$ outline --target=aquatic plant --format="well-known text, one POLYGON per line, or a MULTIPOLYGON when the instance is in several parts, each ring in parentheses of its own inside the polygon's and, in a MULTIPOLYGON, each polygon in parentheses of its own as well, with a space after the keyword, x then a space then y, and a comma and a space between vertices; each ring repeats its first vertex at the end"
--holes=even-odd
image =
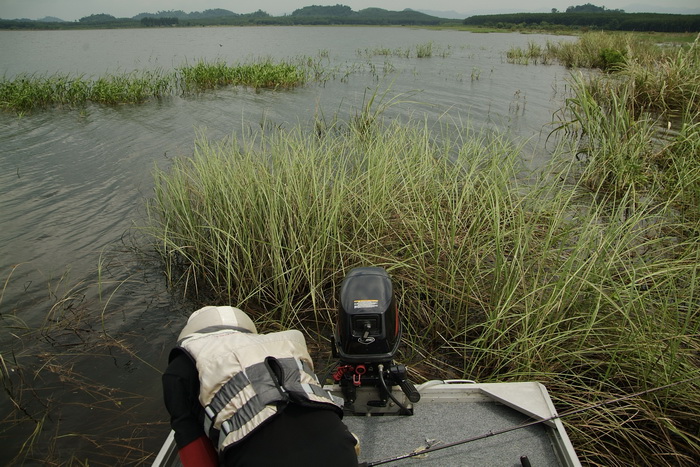
POLYGON ((644 111, 653 112, 661 115, 668 120, 677 120, 700 114, 700 35, 689 47, 681 47, 674 51, 667 51, 650 65, 644 61, 632 60, 626 61, 625 65, 618 69, 618 75, 630 84, 632 91, 630 106, 638 111, 644 111))
MULTIPOLYGON (((76 281, 66 273, 45 283, 47 294, 46 300, 34 300, 33 305, 34 313, 27 316, 25 298, 7 299, 5 294, 8 286, 30 267, 29 263, 15 264, 3 279, 0 295, 3 346, 0 356, 0 390, 3 394, 3 415, 0 419, 0 431, 4 435, 3 459, 7 465, 85 465, 97 463, 108 465, 139 465, 148 461, 161 440, 150 439, 145 433, 167 430, 167 422, 143 418, 144 392, 136 393, 120 384, 108 384, 101 372, 123 371, 133 378, 143 369, 147 369, 138 379, 147 376, 157 380, 161 371, 150 364, 143 354, 136 355, 134 341, 142 338, 122 332, 113 324, 123 320, 124 304, 116 305, 115 292, 141 282, 137 278, 115 279, 114 273, 123 274, 121 259, 104 266, 111 271, 99 273, 97 285, 93 280, 76 281), (8 335, 21 342, 21 347, 7 340, 8 335), (97 299, 96 289, 105 292, 97 299), (89 430, 84 423, 87 419, 91 421, 89 430), (115 417, 122 421, 115 425, 115 417)), ((130 292, 130 301, 136 296, 130 292)))
POLYGON ((432 57, 433 53, 433 49, 434 45, 433 42, 427 42, 427 43, 416 45, 416 56, 419 58, 427 58, 432 57))
MULTIPOLYGON (((220 60, 215 61, 199 60, 192 64, 187 63, 167 73, 162 70, 140 71, 96 77, 74 76, 69 74, 37 75, 22 74, 11 78, 4 77, 0 79, 0 109, 24 112, 33 109, 59 106, 78 107, 93 103, 109 105, 141 103, 150 99, 167 97, 174 94, 187 95, 226 86, 245 86, 257 89, 286 89, 304 85, 310 81, 324 82, 344 72, 343 80, 351 74, 365 70, 360 64, 351 65, 342 70, 338 67, 328 68, 328 51, 320 51, 317 57, 298 57, 292 60, 259 59, 248 63, 229 64, 220 60)), ((430 43, 415 45, 415 55, 419 58, 431 57, 435 49, 443 57, 448 56, 451 49, 438 47, 430 43)), ((411 56, 413 48, 395 50, 381 49, 358 51, 371 57, 377 55, 396 55, 407 58, 411 56)), ((393 73, 396 69, 390 61, 384 61, 383 74, 393 73)), ((372 73, 378 74, 376 65, 369 61, 368 66, 372 73)))
POLYGON ((138 103, 154 97, 160 97, 170 93, 173 85, 171 77, 160 71, 151 71, 147 72, 136 72, 119 75, 108 75, 95 79, 90 79, 83 76, 76 76, 56 74, 48 76, 34 75, 20 75, 12 79, 0 79, 0 108, 8 110, 29 110, 35 108, 64 105, 69 106, 81 106, 90 102, 107 104, 130 103, 138 103))
POLYGON ((639 36, 627 33, 623 34, 600 32, 590 32, 581 35, 577 41, 562 41, 558 43, 549 42, 543 52, 554 57, 561 63, 570 68, 592 68, 609 69, 608 65, 614 63, 618 65, 623 62, 634 61, 645 64, 653 63, 664 54, 664 50, 649 39, 643 39, 639 36), (610 60, 611 57, 617 57, 617 60, 610 60))
POLYGON ((429 58, 435 55, 445 58, 451 55, 452 51, 450 46, 444 47, 433 42, 429 42, 418 44, 412 46, 393 49, 386 47, 378 47, 361 49, 357 49, 356 54, 359 56, 364 56, 370 58, 376 56, 393 56, 401 58, 409 58, 414 56, 417 58, 429 58))
POLYGON ((289 88, 305 84, 307 76, 303 68, 289 62, 282 62, 276 63, 270 60, 266 60, 253 63, 233 66, 221 61, 214 62, 200 61, 193 65, 187 65, 176 69, 178 86, 183 92, 198 91, 215 88, 220 86, 237 85, 249 86, 256 89, 265 88, 289 88))
POLYGON ((169 171, 156 171, 156 194, 149 207, 152 234, 171 282, 191 293, 241 304, 253 313, 286 326, 301 326, 311 335, 325 336, 332 327, 337 283, 352 266, 373 264, 386 267, 394 278, 406 329, 402 358, 413 367, 416 378, 466 378, 484 381, 537 380, 547 385, 560 411, 670 384, 663 392, 633 398, 615 406, 602 406, 565 421, 581 460, 592 465, 691 465, 700 455, 696 420, 700 417, 700 298, 700 214, 700 114, 697 108, 697 45, 659 54, 586 40, 587 57, 601 57, 601 50, 618 50, 625 62, 609 68, 612 74, 573 77, 568 98, 552 138, 560 144, 550 166, 534 177, 524 178, 520 164, 521 149, 502 135, 472 133, 468 128, 444 126, 437 129, 415 122, 385 124, 370 98, 359 118, 310 135, 298 128, 221 143, 199 139, 194 158, 179 160, 169 171), (643 63, 662 64, 644 72, 643 63))
POLYGON ((678 50, 675 55, 662 58, 651 70, 634 62, 627 63, 610 79, 603 75, 593 75, 586 78, 579 74, 572 77, 571 83, 572 97, 568 98, 562 113, 562 122, 558 128, 564 132, 563 138, 573 138, 578 157, 584 167, 583 182, 594 192, 621 193, 631 191, 642 197, 656 192, 666 199, 674 199, 684 216, 696 211, 700 186, 700 160, 698 156, 698 130, 700 123, 700 51, 697 41, 691 47, 678 50))
POLYGON ((589 32, 580 35, 576 41, 567 40, 556 42, 548 41, 544 47, 533 41, 528 42, 527 48, 513 47, 506 52, 507 60, 511 63, 522 64, 526 65, 530 63, 552 64, 556 61, 569 68, 595 68, 607 71, 619 71, 628 63, 634 62, 648 67, 657 62, 668 54, 668 50, 654 43, 650 37, 643 37, 628 33, 623 34, 602 32, 589 32))
POLYGON ((656 121, 647 114, 641 119, 636 118, 628 106, 631 90, 613 83, 614 93, 609 87, 609 81, 594 79, 587 82, 581 75, 572 77, 573 97, 567 99, 566 108, 567 120, 557 130, 566 130, 566 137, 577 138, 577 156, 585 168, 582 181, 593 191, 623 193, 628 191, 641 192, 646 190, 653 176, 652 156, 656 150, 653 143, 657 125, 656 121))
POLYGON ((526 65, 530 64, 532 62, 536 64, 540 63, 543 64, 550 64, 553 57, 551 53, 549 53, 548 49, 543 49, 543 47, 534 41, 529 41, 527 48, 513 47, 506 52, 507 62, 512 63, 526 65))
POLYGON ((303 85, 309 80, 307 65, 316 67, 312 77, 319 77, 316 60, 299 60, 295 62, 265 60, 244 64, 230 65, 223 62, 212 62, 200 61, 192 65, 185 65, 168 74, 161 70, 111 74, 95 78, 58 74, 46 76, 38 75, 20 75, 11 79, 5 78, 0 79, 0 109, 22 111, 53 106, 81 106, 91 103, 112 105, 127 103, 131 104, 143 102, 149 99, 166 97, 176 92, 182 94, 194 93, 222 86, 248 86, 256 89, 267 88, 288 88, 303 85))
POLYGON ((355 53, 359 56, 365 56, 369 57, 376 56, 388 56, 401 54, 407 56, 406 54, 410 53, 410 49, 392 49, 385 47, 375 47, 373 48, 357 49, 355 53))

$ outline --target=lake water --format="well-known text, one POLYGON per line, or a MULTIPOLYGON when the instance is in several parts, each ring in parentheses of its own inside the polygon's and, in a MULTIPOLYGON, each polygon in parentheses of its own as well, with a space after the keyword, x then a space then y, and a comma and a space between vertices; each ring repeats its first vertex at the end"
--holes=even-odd
POLYGON ((29 458, 76 459, 119 464, 143 464, 168 433, 167 417, 160 399, 160 372, 191 305, 167 290, 156 265, 135 251, 131 243, 144 221, 144 202, 152 193, 152 169, 167 166, 174 157, 190 155, 198 132, 219 139, 245 128, 259 129, 262 122, 283 127, 308 124, 318 117, 344 119, 356 112, 371 93, 387 91, 387 98, 403 95, 406 102, 392 107, 385 117, 462 120, 479 129, 506 131, 515 139, 527 141, 527 163, 535 167, 549 158, 544 143, 553 114, 563 104, 568 71, 558 66, 525 66, 506 63, 505 53, 510 47, 572 39, 552 36, 509 34, 482 34, 402 28, 338 27, 248 27, 72 31, 0 31, 0 73, 5 75, 66 73, 90 76, 139 70, 170 69, 202 59, 244 62, 258 58, 291 59, 302 56, 322 56, 326 67, 338 70, 331 80, 291 90, 255 92, 245 88, 228 88, 189 97, 174 96, 139 105, 37 111, 24 115, 0 113, 0 270, 3 287, 0 302, 0 343, 5 391, 0 399, 0 463, 9 463, 37 426, 43 427, 29 458), (434 56, 426 58, 375 55, 376 49, 404 50, 432 41, 434 56))

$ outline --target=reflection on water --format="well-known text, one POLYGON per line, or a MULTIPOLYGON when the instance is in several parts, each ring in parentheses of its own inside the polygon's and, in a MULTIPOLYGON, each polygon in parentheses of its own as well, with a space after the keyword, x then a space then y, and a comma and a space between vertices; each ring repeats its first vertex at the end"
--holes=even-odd
MULTIPOLYGON (((477 128, 508 131, 514 138, 530 140, 529 156, 535 166, 548 158, 542 144, 554 111, 562 105, 565 70, 557 66, 522 66, 505 63, 505 53, 510 47, 563 38, 532 35, 489 34, 397 28, 260 28, 207 28, 144 30, 17 32, 0 30, 0 71, 9 77, 22 73, 68 73, 89 75, 158 68, 169 69, 202 58, 234 62, 258 57, 289 58, 318 54, 321 43, 328 68, 338 70, 329 81, 287 91, 253 91, 242 88, 229 88, 185 98, 174 96, 141 105, 50 110, 22 116, 0 114, 2 155, 0 161, 0 270, 3 282, 11 275, 0 301, 2 357, 11 371, 12 392, 25 387, 22 402, 32 420, 4 433, 1 460, 9 461, 47 412, 42 426, 52 439, 70 432, 65 441, 36 441, 44 454, 63 442, 78 457, 125 455, 130 462, 149 453, 129 452, 115 439, 130 438, 132 445, 150 451, 168 432, 160 399, 159 374, 189 306, 167 291, 156 268, 134 254, 131 243, 144 219, 144 201, 152 192, 151 171, 155 165, 166 166, 173 157, 190 155, 198 131, 219 139, 241 130, 311 124, 317 118, 344 120, 355 114, 374 93, 400 96, 384 117, 460 121, 477 128), (404 49, 429 42, 447 53, 427 58, 372 55, 374 48, 404 49), (33 385, 44 388, 33 400, 29 388, 33 385), (32 332, 43 325, 44 333, 32 332)), ((2 417, 12 412, 13 404, 7 397, 0 402, 2 417)), ((14 422, 6 418, 3 429, 14 422)))

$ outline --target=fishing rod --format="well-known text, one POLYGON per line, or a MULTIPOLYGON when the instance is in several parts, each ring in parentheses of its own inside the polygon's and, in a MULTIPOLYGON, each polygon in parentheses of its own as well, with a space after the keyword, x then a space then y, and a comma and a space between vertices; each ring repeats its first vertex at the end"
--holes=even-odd
POLYGON ((477 441, 483 439, 499 435, 537 425, 570 416, 600 407, 624 401, 636 397, 669 388, 695 380, 700 378, 700 376, 695 376, 690 378, 661 386, 616 398, 607 400, 591 405, 576 409, 570 410, 561 414, 541 419, 495 431, 490 431, 483 434, 449 443, 439 445, 416 450, 408 453, 376 461, 359 463, 359 467, 371 467, 407 459, 433 452, 477 441))

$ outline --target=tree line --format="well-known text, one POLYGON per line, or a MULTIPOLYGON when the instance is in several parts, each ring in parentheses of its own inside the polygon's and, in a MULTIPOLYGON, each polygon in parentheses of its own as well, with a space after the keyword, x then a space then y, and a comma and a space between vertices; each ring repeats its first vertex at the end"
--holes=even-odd
POLYGON ((616 11, 604 11, 606 12, 527 13, 488 15, 481 15, 468 17, 463 21, 463 25, 508 29, 536 28, 545 29, 556 27, 562 27, 580 29, 584 28, 605 30, 671 32, 700 32, 700 15, 659 14, 655 13, 627 13, 616 11))
POLYGON ((179 18, 175 17, 156 17, 158 18, 150 17, 143 17, 140 21, 144 27, 165 26, 175 26, 179 24, 179 18))
MULTIPOLYGON (((588 3, 583 5, 571 6, 566 9, 566 13, 600 13, 609 12, 620 13, 624 13, 624 10, 618 9, 609 10, 604 6, 598 6, 588 3)), ((557 13, 556 9, 553 9, 552 12, 557 13)))

